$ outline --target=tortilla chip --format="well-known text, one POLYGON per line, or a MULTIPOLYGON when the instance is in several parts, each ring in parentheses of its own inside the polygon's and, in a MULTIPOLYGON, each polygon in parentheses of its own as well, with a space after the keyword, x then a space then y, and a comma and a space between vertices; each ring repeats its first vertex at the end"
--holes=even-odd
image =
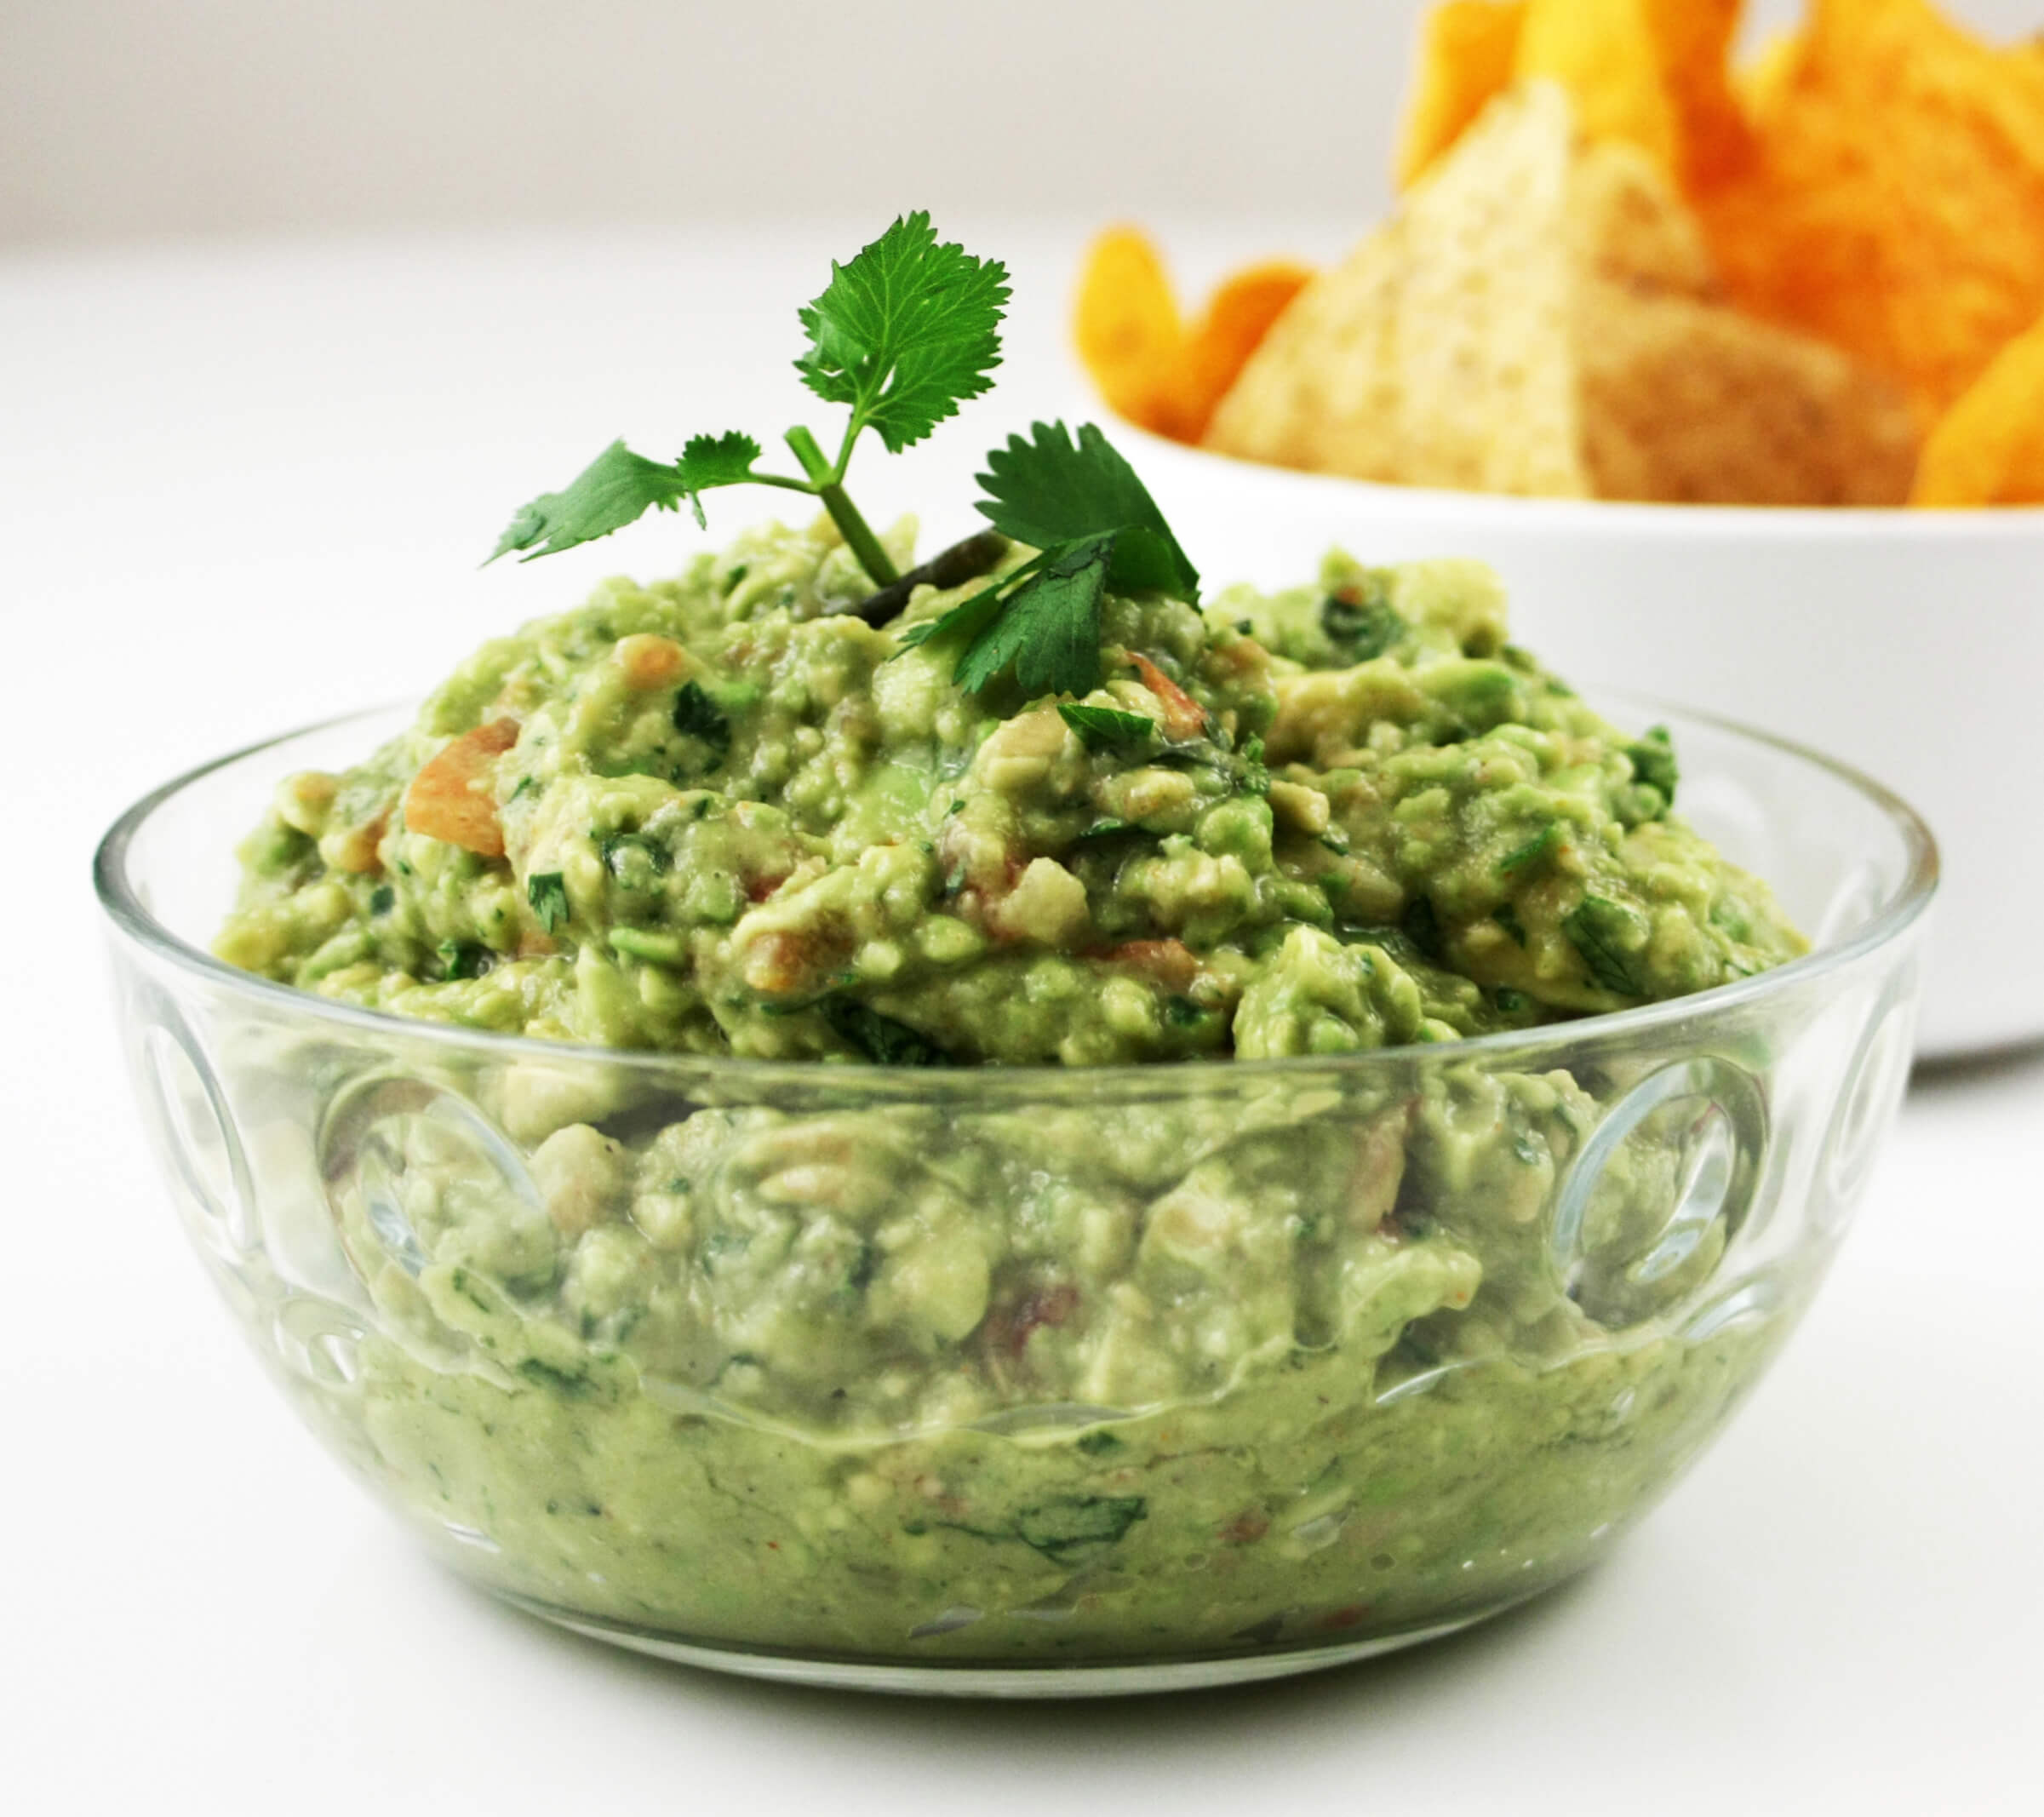
POLYGON ((1543 81, 1510 90, 1409 194, 1400 214, 1336 269, 1309 284, 1278 322, 1213 416, 1205 444, 1226 453, 1381 481, 1531 495, 1777 504, 1897 503, 1906 496, 1915 455, 1915 422, 1904 393, 1835 350, 1726 307, 1698 222, 1648 152, 1626 142, 1577 143, 1566 95, 1543 81))
POLYGON ((1999 349, 2044 312, 2044 58, 1990 47, 1938 16, 1923 0, 1817 0, 1808 25, 1759 85, 1753 160, 1735 180, 1699 196, 1714 249, 1732 294, 1758 314, 1818 335, 1905 383, 1925 416, 1938 415, 1977 379, 1999 349))
POLYGON ((1581 153, 1570 173, 1566 222, 1572 252, 1582 268, 1608 279, 1646 290, 1664 290, 1709 301, 1721 297, 1721 285, 1700 223, 1680 200, 1648 154, 1630 144, 1614 140, 1589 147, 1581 153))
POLYGON ((1532 83, 1494 100, 1472 129, 1409 192, 1397 217, 1303 289, 1276 323, 1217 409, 1205 438, 1208 447, 1246 458, 1385 481, 1539 496, 1587 496, 1570 347, 1571 253, 1564 226, 1574 133, 1568 99, 1551 83, 1532 83))
POLYGON ((1408 188, 1440 155, 1457 141, 1481 112, 1510 82, 1527 0, 1446 0, 1423 18, 1417 64, 1396 151, 1394 174, 1398 188, 1408 188))
POLYGON ((1913 411, 1901 387, 1872 374, 1835 349, 1721 306, 1668 291, 1655 295, 1597 277, 1579 295, 1577 324, 1585 456, 1595 494, 1602 498, 1692 503, 1792 506, 1895 506, 1907 498, 1918 448, 1913 411))
POLYGON ((1744 0, 1646 0, 1645 16, 1664 89, 1676 121, 1678 152, 1675 173, 1690 192, 1723 181, 1745 167, 1753 154, 1752 133, 1732 87, 1729 60, 1741 21, 1744 0))
POLYGON ((1184 331, 1161 259, 1148 238, 1135 228, 1112 227, 1094 241, 1082 272, 1075 309, 1075 337, 1081 358, 1109 407, 1129 421, 1161 433, 1175 433, 1180 416, 1177 374, 1183 351, 1184 331))
POLYGON ((1783 32, 1767 34, 1749 62, 1732 72, 1730 79, 1735 103, 1749 123, 1749 138, 1752 136, 1750 122, 1777 108, 1795 77, 1806 48, 1801 33, 1783 32))
POLYGON ((1751 154, 1751 134, 1732 83, 1728 60, 1743 6, 1739 0, 1534 0, 1539 17, 1528 31, 1529 0, 1446 0, 1423 20, 1419 63, 1395 163, 1398 184, 1406 188, 1463 134, 1479 112, 1517 76, 1545 75, 1569 88, 1589 137, 1611 136, 1638 144, 1692 187, 1715 182, 1743 167, 1751 154))
POLYGON ((1111 409, 1139 426, 1184 442, 1198 441, 1217 404, 1273 323, 1312 276, 1310 269, 1288 261, 1269 261, 1239 272, 1215 291, 1199 320, 1188 330, 1182 320, 1160 257, 1147 238, 1133 228, 1118 227, 1101 235, 1091 250, 1082 274, 1075 312, 1075 336, 1083 361, 1111 409))
POLYGON ((1932 429, 1925 444, 1910 502, 1918 506, 1947 507, 1998 505, 2044 504, 2044 318, 2008 344, 1932 429))
POLYGON ((1179 427, 1172 432, 1188 442, 1200 439, 1217 404, 1278 318, 1314 275, 1311 268, 1289 261, 1271 261, 1237 272, 1217 289, 1184 344, 1174 387, 1179 427))
POLYGON ((1589 140, 1618 139, 1637 145, 1671 175, 1680 168, 1680 136, 1676 112, 1662 75, 1661 53, 1649 22, 1646 0, 1531 0, 1517 46, 1514 73, 1521 79, 1545 77, 1560 83, 1574 100, 1579 129, 1589 140))

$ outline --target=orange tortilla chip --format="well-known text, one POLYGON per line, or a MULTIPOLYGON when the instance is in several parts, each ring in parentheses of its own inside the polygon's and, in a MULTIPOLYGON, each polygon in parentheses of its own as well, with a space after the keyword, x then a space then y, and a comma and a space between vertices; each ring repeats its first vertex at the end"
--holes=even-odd
POLYGON ((1202 436, 1214 410, 1278 318, 1314 275, 1310 268, 1290 261, 1272 261, 1239 271, 1216 290, 1186 343, 1177 392, 1182 426, 1173 433, 1191 442, 1202 436))
POLYGON ((1998 350, 2044 313, 2044 57, 1989 46, 1938 15, 1924 0, 1816 0, 1807 27, 1774 61, 1755 94, 1756 143, 1749 168, 1727 184, 1698 195, 1715 252, 1732 295, 1757 313, 1821 336, 1903 381, 1926 417, 1940 414, 1979 376, 1998 350))
POLYGON ((2044 319, 2008 344, 1933 428, 1924 447, 1910 502, 1918 506, 1947 507, 2001 505, 2044 504, 2044 319))
POLYGON ((1648 18, 1647 0, 1531 0, 1517 46, 1514 73, 1519 78, 1545 77, 1559 83, 1574 100, 1577 126, 1587 139, 1619 138, 1640 146, 1670 174, 1680 169, 1680 140, 1676 111, 1663 78, 1661 54, 1648 18))
POLYGON ((1486 105, 1520 75, 1546 75, 1569 89, 1587 137, 1620 137, 1639 145, 1691 188, 1721 181, 1749 161, 1752 135, 1732 86, 1728 61, 1744 0, 1447 0, 1423 22, 1419 63, 1399 146, 1395 176, 1403 189, 1461 137, 1486 105))
POLYGON ((1131 227, 1116 227, 1098 237, 1089 254, 1078 290, 1074 335, 1082 360, 1110 408, 1128 421, 1158 433, 1173 433, 1179 412, 1176 392, 1186 335, 1161 259, 1147 237, 1131 227))
POLYGON ((1454 144, 1488 103, 1510 83, 1527 0, 1446 0, 1425 16, 1421 26, 1418 62, 1396 152, 1395 180, 1400 189, 1409 186, 1438 156, 1454 144))
POLYGON ((1269 261, 1239 272, 1217 290, 1199 321, 1188 329, 1182 319, 1161 259, 1150 241, 1135 228, 1112 228, 1095 242, 1083 273, 1077 300, 1075 336, 1082 358, 1108 405, 1130 422, 1182 441, 1198 441, 1216 405, 1280 314, 1313 275, 1309 269, 1287 261, 1269 261))
POLYGON ((1676 119, 1679 146, 1678 175, 1691 192, 1723 181, 1743 167, 1752 154, 1752 134, 1732 86, 1730 56, 1741 20, 1744 0, 1646 0, 1645 14, 1664 88, 1676 119))

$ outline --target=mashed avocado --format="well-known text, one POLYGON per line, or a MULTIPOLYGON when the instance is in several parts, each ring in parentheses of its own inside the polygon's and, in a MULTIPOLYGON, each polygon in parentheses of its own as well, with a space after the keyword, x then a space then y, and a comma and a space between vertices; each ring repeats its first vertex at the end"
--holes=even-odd
POLYGON ((483 647, 427 702, 413 728, 349 772, 294 777, 244 850, 244 889, 218 949, 232 963, 345 1003, 569 1044, 819 1064, 801 1075, 697 1064, 685 1097, 570 1046, 478 1070, 460 1094, 520 1158, 513 1183, 427 1109, 330 1119, 323 1161, 345 1241, 378 1315, 362 1359, 359 1455, 493 1582, 549 1605, 685 1637, 871 1658, 1080 1659, 1347 1641, 1494 1606, 1562 1574, 1687 1460, 1784 1327, 1698 1313, 1726 1234, 1716 1225, 1640 1267, 1683 1195, 1680 1132, 1656 1112, 1605 1167, 1566 1266, 1550 1240, 1560 1183, 1629 1078, 1463 1057, 1440 1044, 1706 989, 1804 949, 1770 895, 1673 816, 1677 759, 1666 737, 1622 735, 1509 640, 1495 578, 1466 562, 1375 570, 1331 556, 1317 585, 1274 596, 1109 598, 1101 686, 1081 701, 960 692, 942 648, 903 638, 960 597, 923 588, 877 627, 856 612, 871 590, 827 528, 759 530, 667 584, 605 583, 586 605, 483 647), (1382 1069, 1011 1074, 1011 1066, 1327 1057, 1392 1046, 1409 1057, 1382 1069), (848 1067, 928 1067, 926 1092, 866 1097, 848 1067))
POLYGON ((1268 599, 1227 593, 1202 612, 1160 595, 1108 602, 1104 685, 1082 702, 969 697, 950 684, 939 647, 904 648, 901 633, 956 600, 925 589, 899 621, 877 628, 846 610, 867 589, 830 536, 772 529, 665 585, 606 584, 586 606, 484 646, 428 701, 413 730, 346 775, 295 777, 246 851, 247 888, 218 950, 239 966, 362 1006, 570 1041, 759 1058, 1063 1064, 1336 1052, 1488 1032, 1709 989, 1802 950, 1766 892, 1670 816, 1676 761, 1664 739, 1628 740, 1507 640, 1502 594, 1487 569, 1451 561, 1377 571, 1332 557, 1319 586, 1268 599))

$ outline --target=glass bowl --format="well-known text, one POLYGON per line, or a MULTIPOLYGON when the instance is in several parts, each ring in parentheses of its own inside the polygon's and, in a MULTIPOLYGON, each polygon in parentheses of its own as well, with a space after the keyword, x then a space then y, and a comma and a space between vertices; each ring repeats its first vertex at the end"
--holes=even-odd
POLYGON ((647 1652, 751 1674, 902 1691, 1061 1696, 1265 1678, 1385 1651, 1489 1616, 1581 1569, 1658 1497, 1721 1428, 1797 1321, 1833 1254, 1905 1085, 1934 846, 1917 817, 1875 784, 1804 751, 1686 713, 1616 702, 1620 724, 1669 723, 1684 756, 1684 812, 1738 861, 1770 878, 1816 943, 1811 957, 1699 996, 1533 1031, 1322 1059, 1096 1069, 918 1069, 770 1063, 580 1048, 361 1012, 237 972, 206 953, 233 886, 230 851, 285 774, 358 758, 409 717, 394 709, 320 726, 225 759, 164 787, 122 817, 97 854, 129 1057, 175 1199, 209 1275, 292 1403, 369 1486, 461 1572, 538 1615, 647 1652))

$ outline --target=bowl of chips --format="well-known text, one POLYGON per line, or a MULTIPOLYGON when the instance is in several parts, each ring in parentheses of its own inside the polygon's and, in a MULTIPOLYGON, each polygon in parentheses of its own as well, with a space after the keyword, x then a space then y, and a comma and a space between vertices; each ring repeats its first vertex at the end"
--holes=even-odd
POLYGON ((1381 562, 1449 553, 1484 556, 1505 573, 1532 642, 1589 676, 1701 705, 1840 754, 1882 777, 1927 811, 1946 851, 1949 886, 1932 943, 1921 1046, 1940 1055, 2044 1037, 2044 966, 2026 923, 2044 886, 2028 697, 2044 629, 2044 48, 1986 44, 1919 0, 1811 0, 1800 28, 1743 62, 1734 53, 1738 0, 1450 0, 1427 16, 1399 151, 1397 210, 1328 269, 1271 259, 1224 280, 1201 312, 1182 316, 1158 250, 1133 227, 1103 233, 1085 261, 1074 322, 1079 353, 1165 509, 1198 519, 1226 574, 1273 582, 1327 542, 1381 562))

